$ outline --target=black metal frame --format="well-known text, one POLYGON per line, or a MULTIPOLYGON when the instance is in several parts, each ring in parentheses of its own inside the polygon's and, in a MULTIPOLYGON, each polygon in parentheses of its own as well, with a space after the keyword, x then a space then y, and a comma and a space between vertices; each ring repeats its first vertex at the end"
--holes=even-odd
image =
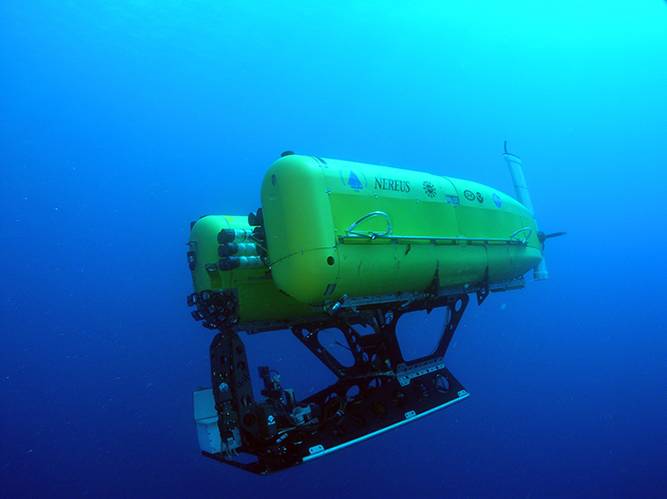
POLYGON ((225 452, 217 454, 203 453, 214 459, 255 473, 264 474, 294 466, 324 451, 361 440, 367 436, 401 424, 408 418, 445 405, 460 398, 464 388, 444 366, 443 358, 469 301, 467 293, 456 296, 437 297, 409 304, 392 304, 379 308, 357 309, 356 321, 334 315, 328 320, 292 327, 292 332, 338 379, 334 384, 297 403, 290 399, 290 393, 264 376, 266 400, 258 402, 253 399, 245 350, 234 328, 223 329, 211 343, 211 358, 213 390, 225 452), (434 353, 408 362, 403 357, 396 334, 396 327, 401 317, 409 312, 439 308, 447 307, 448 317, 434 353), (318 339, 321 331, 333 328, 341 330, 355 361, 351 366, 344 366, 318 339), (308 408, 309 420, 295 425, 290 412, 296 407, 308 408), (254 455, 257 460, 248 464, 234 459, 237 452, 254 455), (360 334, 355 328, 358 324, 368 326, 374 331, 370 334, 360 334), (401 379, 398 373, 409 373, 401 379), (272 427, 267 421, 276 422, 272 427))

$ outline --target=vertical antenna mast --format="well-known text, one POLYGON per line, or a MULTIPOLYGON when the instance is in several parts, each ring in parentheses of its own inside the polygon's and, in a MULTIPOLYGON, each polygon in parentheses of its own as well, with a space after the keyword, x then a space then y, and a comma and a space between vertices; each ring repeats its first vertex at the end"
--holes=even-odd
MULTIPOLYGON (((514 187, 516 199, 528 209, 535 218, 534 207, 532 201, 526 182, 521 159, 517 156, 508 152, 507 141, 504 141, 504 151, 503 156, 508 166, 514 187)), ((535 267, 533 276, 535 280, 543 280, 548 278, 549 274, 546 265, 544 256, 540 263, 535 267)))

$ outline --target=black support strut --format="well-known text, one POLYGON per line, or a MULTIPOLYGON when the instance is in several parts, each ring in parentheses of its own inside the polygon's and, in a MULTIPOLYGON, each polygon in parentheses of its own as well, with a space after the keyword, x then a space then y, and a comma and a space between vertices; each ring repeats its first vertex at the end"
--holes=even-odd
POLYGON ((292 332, 338 379, 334 384, 300 401, 296 401, 293 392, 282 388, 279 377, 266 367, 259 369, 265 388, 262 392, 267 398, 262 402, 254 401, 244 346, 232 329, 222 330, 211 343, 211 358, 213 390, 223 448, 220 453, 206 455, 223 462, 262 474, 290 467, 395 427, 464 398, 468 393, 445 367, 444 356, 469 301, 468 295, 432 298, 418 303, 388 305, 384 308, 359 310, 357 316, 331 316, 328 320, 292 327, 292 332), (398 322, 405 313, 430 309, 446 306, 447 319, 436 347, 432 354, 407 362, 401 352, 396 333, 398 322), (320 340, 320 334, 327 329, 337 329, 342 333, 354 362, 345 367, 320 340), (256 460, 246 465, 234 458, 237 453, 252 454, 256 460), (359 324, 371 329, 371 334, 360 334, 359 324))

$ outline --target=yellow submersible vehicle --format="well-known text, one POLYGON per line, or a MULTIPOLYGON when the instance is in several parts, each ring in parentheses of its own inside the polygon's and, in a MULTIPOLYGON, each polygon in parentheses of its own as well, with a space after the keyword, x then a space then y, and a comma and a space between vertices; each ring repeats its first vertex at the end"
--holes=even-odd
POLYGON ((417 419, 466 398, 469 394, 445 366, 444 355, 473 293, 480 305, 490 292, 522 289, 526 272, 533 270, 535 280, 548 277, 542 252, 546 235, 538 230, 519 158, 505 151, 504 157, 510 169, 517 199, 480 183, 415 171, 286 153, 268 169, 261 187, 261 208, 247 216, 208 215, 192 223, 187 255, 195 291, 187 298, 195 319, 217 332, 210 348, 212 388, 195 391, 194 400, 200 447, 206 456, 262 475, 306 462, 417 419), (255 400, 245 350, 238 332, 255 333, 288 329, 338 378, 336 383, 300 401, 292 390, 281 387, 279 374, 265 366, 259 368, 264 400, 255 400), (446 320, 434 353, 408 362, 402 355, 395 328, 404 313, 445 307, 446 320), (344 364, 319 335, 331 328, 339 331, 353 360, 344 364))

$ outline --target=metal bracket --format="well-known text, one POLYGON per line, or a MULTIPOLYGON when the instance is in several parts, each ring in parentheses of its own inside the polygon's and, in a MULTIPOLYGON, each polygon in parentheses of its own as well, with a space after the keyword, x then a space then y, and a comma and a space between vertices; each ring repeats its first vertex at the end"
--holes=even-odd
POLYGON ((478 306, 482 304, 488 296, 490 292, 489 283, 489 270, 487 265, 485 270, 484 279, 483 277, 482 285, 476 292, 478 306))

